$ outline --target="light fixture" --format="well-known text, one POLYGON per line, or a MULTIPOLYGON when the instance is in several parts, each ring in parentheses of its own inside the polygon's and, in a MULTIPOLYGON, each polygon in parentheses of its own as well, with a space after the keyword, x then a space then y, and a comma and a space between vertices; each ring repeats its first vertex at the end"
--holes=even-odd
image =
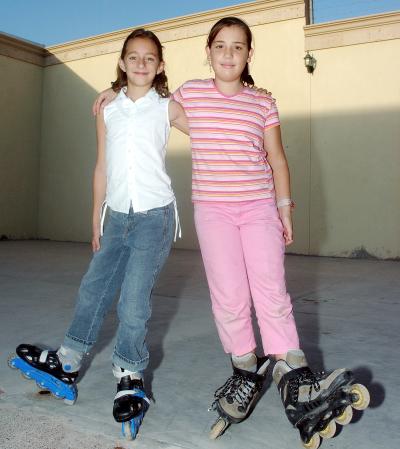
POLYGON ((307 53, 305 57, 304 58, 304 62, 305 66, 307 69, 308 73, 313 73, 316 67, 317 62, 315 58, 307 51, 307 53))

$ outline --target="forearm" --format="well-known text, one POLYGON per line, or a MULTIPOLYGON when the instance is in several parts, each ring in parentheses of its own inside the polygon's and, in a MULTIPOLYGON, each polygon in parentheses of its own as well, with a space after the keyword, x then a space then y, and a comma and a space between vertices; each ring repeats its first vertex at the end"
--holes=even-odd
POLYGON ((105 171, 102 167, 96 166, 94 171, 93 182, 93 212, 92 219, 93 229, 96 229, 100 227, 101 213, 101 209, 105 198, 106 190, 106 176, 105 171))
POLYGON ((285 157, 281 157, 278 161, 275 161, 272 165, 274 183, 276 199, 277 201, 281 199, 287 199, 291 198, 290 183, 290 175, 288 165, 285 157))

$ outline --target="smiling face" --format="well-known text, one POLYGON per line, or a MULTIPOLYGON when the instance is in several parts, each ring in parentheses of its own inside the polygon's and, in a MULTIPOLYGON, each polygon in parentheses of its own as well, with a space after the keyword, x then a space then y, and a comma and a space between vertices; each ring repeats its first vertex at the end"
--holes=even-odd
POLYGON ((232 82, 239 81, 242 73, 245 67, 246 63, 250 62, 254 50, 248 48, 247 39, 246 34, 242 28, 236 25, 222 27, 211 43, 210 47, 206 46, 206 52, 215 73, 215 79, 227 82, 232 82))
POLYGON ((128 83, 136 87, 151 87, 155 76, 163 71, 164 67, 164 63, 159 59, 157 47, 153 41, 147 38, 137 37, 139 38, 130 39, 127 43, 124 58, 119 60, 119 67, 127 74, 128 83))

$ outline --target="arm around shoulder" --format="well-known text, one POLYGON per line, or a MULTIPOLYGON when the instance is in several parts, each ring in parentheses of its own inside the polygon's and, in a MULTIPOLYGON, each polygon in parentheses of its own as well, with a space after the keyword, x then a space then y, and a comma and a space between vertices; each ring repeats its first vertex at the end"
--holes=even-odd
POLYGON ((115 99, 118 94, 118 93, 113 90, 112 88, 108 88, 100 93, 96 98, 93 104, 92 108, 92 112, 95 116, 102 112, 105 106, 115 99))
POLYGON ((169 103, 169 117, 171 125, 175 127, 184 133, 189 135, 189 127, 187 118, 184 110, 182 106, 176 100, 171 100, 169 103))

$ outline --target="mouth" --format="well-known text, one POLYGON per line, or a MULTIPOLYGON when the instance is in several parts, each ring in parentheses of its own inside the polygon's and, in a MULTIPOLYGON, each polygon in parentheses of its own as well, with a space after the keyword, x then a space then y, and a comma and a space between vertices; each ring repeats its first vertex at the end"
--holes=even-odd
POLYGON ((230 64, 221 64, 222 67, 226 69, 231 69, 235 67, 234 65, 230 64))
POLYGON ((146 72, 134 72, 135 75, 139 75, 144 76, 149 74, 146 72))

